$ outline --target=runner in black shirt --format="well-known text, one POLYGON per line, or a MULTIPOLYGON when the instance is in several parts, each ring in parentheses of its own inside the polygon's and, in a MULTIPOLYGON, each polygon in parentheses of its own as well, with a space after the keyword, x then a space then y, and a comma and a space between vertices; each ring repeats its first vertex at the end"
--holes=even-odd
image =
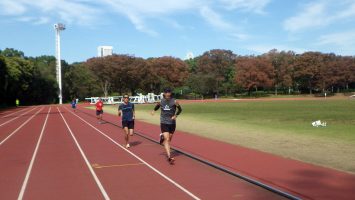
POLYGON ((171 141, 176 128, 176 119, 178 115, 182 112, 182 109, 178 102, 173 98, 172 99, 172 94, 171 89, 165 89, 164 92, 164 98, 158 103, 156 105, 154 109, 151 113, 153 115, 160 107, 161 109, 160 121, 161 123, 161 129, 160 144, 164 144, 165 150, 167 154, 168 160, 170 164, 173 164, 175 160, 171 155, 170 144, 171 141))

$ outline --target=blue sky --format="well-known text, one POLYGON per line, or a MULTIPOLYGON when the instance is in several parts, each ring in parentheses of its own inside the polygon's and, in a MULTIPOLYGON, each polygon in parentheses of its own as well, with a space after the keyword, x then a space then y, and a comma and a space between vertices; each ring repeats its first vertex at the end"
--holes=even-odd
POLYGON ((24 51, 27 56, 54 55, 54 34, 53 23, 62 22, 66 24, 67 28, 62 34, 62 58, 70 62, 83 61, 96 55, 98 45, 113 45, 115 53, 126 54, 131 54, 145 58, 169 55, 175 57, 184 58, 189 51, 198 56, 208 50, 217 48, 228 49, 240 55, 264 53, 274 48, 281 50, 291 50, 301 53, 305 51, 311 51, 332 52, 343 55, 355 55, 355 0, 218 0, 38 0, 34 1, 24 0, 0 0, 0 49, 11 47, 24 51))

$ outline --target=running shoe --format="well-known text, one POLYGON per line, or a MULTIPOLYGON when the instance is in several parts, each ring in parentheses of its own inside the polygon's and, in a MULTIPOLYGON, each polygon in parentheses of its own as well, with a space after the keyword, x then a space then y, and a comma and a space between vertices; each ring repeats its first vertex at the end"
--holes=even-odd
POLYGON ((130 144, 127 144, 126 147, 127 149, 130 148, 130 144))
POLYGON ((160 145, 162 145, 164 141, 164 137, 162 133, 160 135, 160 142, 159 140, 160 145))
POLYGON ((168 158, 168 162, 172 165, 174 164, 175 160, 173 157, 169 157, 171 158, 168 158))

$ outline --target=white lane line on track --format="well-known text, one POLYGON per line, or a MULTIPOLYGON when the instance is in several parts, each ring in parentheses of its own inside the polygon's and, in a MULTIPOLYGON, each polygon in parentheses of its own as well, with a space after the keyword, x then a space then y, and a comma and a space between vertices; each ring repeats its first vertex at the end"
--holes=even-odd
POLYGON ((13 112, 10 111, 11 113, 1 117, 1 118, 5 118, 12 115, 21 111, 25 110, 27 109, 20 109, 20 110, 13 112))
POLYGON ((50 111, 51 111, 51 106, 48 111, 44 122, 42 128, 40 135, 38 140, 34 151, 32 157, 27 171, 18 197, 18 200, 22 200, 24 195, 24 193, 26 189, 27 185, 32 169, 40 144, 41 143, 44 132, 46 126, 50 111))
POLYGON ((92 125, 88 122, 82 118, 65 107, 66 110, 74 115, 91 127, 94 129, 109 140, 116 145, 143 163, 149 168, 171 183, 184 192, 191 197, 196 200, 200 200, 200 198, 195 195, 191 192, 176 182, 161 172, 145 161, 141 158, 118 143, 106 134, 92 125))
POLYGON ((1 124, 0 123, 0 127, 18 118, 25 115, 27 113, 35 109, 36 108, 33 108, 29 110, 16 117, 12 118, 9 120, 1 124))
POLYGON ((81 147, 78 142, 72 131, 69 126, 64 117, 60 111, 60 110, 57 106, 58 111, 60 114, 64 122, 72 137, 82 156, 85 161, 85 162, 91 173, 99 188, 101 192, 105 199, 106 200, 110 200, 110 198, 106 192, 102 184, 94 171, 81 147))
POLYGON ((42 110, 43 110, 43 107, 40 109, 32 116, 23 123, 9 135, 3 140, 0 142, 0 146, 5 142, 11 137, 25 125, 32 119, 42 110))

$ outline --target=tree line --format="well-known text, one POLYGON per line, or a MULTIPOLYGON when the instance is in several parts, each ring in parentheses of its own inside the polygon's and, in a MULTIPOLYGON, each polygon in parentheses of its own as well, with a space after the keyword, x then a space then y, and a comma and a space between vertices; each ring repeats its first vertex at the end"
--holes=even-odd
MULTIPOLYGON (((73 98, 83 98, 91 96, 106 96, 127 93, 131 94, 152 92, 157 93, 161 92, 164 87, 170 87, 175 88, 175 93, 191 98, 196 96, 203 97, 211 97, 215 95, 233 96, 237 94, 251 95, 267 91, 268 93, 281 94, 322 93, 349 92, 355 90, 355 57, 315 52, 307 52, 300 54, 290 51, 281 51, 273 50, 261 55, 240 56, 229 50, 215 49, 206 52, 196 58, 185 60, 168 56, 146 59, 130 55, 118 55, 91 58, 84 62, 69 64, 62 60, 63 96, 65 101, 69 101, 73 98)), ((0 85, 1 105, 12 105, 18 97, 23 104, 41 104, 56 103, 58 87, 56 81, 55 56, 26 57, 23 52, 13 49, 5 49, 0 52, 0 85)))

